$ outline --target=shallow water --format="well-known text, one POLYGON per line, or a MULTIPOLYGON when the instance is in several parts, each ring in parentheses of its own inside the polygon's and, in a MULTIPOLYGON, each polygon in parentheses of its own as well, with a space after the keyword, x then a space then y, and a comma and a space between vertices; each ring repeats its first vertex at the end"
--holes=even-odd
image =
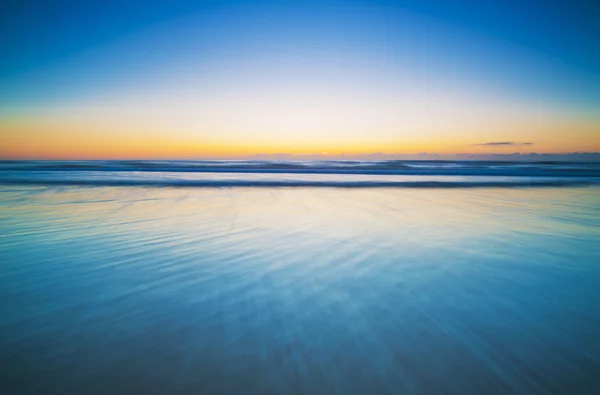
POLYGON ((543 188, 433 189, 377 188, 185 188, 98 187, 4 185, 0 189, 0 390, 4 394, 37 393, 256 394, 369 394, 397 393, 493 394, 518 393, 581 394, 600 391, 600 187, 543 188))

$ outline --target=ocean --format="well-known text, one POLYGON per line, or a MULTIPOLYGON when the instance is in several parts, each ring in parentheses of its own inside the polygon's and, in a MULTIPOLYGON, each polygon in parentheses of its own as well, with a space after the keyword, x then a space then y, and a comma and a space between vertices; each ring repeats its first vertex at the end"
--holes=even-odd
POLYGON ((600 392, 600 164, 548 162, 342 161, 324 162, 251 161, 0 161, 0 394, 594 394, 600 392))

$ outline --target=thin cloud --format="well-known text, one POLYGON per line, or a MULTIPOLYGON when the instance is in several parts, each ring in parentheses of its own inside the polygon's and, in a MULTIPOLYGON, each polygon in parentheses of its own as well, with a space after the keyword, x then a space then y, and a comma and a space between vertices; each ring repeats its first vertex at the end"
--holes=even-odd
POLYGON ((531 142, 515 142, 509 141, 507 142, 490 142, 475 144, 472 145, 476 146, 531 146, 535 144, 531 142))

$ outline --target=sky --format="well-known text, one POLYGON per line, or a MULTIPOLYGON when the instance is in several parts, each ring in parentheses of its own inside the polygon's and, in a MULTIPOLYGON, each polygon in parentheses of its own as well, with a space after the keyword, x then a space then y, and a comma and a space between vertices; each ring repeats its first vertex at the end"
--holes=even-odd
POLYGON ((0 15, 0 159, 177 159, 240 158, 266 154, 305 155, 415 154, 425 152, 442 154, 541 153, 600 152, 600 3, 596 0, 556 1, 513 0, 299 1, 112 1, 11 1, 0 15))

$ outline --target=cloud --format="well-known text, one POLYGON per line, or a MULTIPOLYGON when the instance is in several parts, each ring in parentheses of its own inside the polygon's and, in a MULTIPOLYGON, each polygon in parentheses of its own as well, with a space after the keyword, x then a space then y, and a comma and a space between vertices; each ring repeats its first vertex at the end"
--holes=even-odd
POLYGON ((509 141, 507 142, 490 142, 475 144, 472 145, 476 146, 531 146, 535 144, 531 142, 513 142, 509 141))

